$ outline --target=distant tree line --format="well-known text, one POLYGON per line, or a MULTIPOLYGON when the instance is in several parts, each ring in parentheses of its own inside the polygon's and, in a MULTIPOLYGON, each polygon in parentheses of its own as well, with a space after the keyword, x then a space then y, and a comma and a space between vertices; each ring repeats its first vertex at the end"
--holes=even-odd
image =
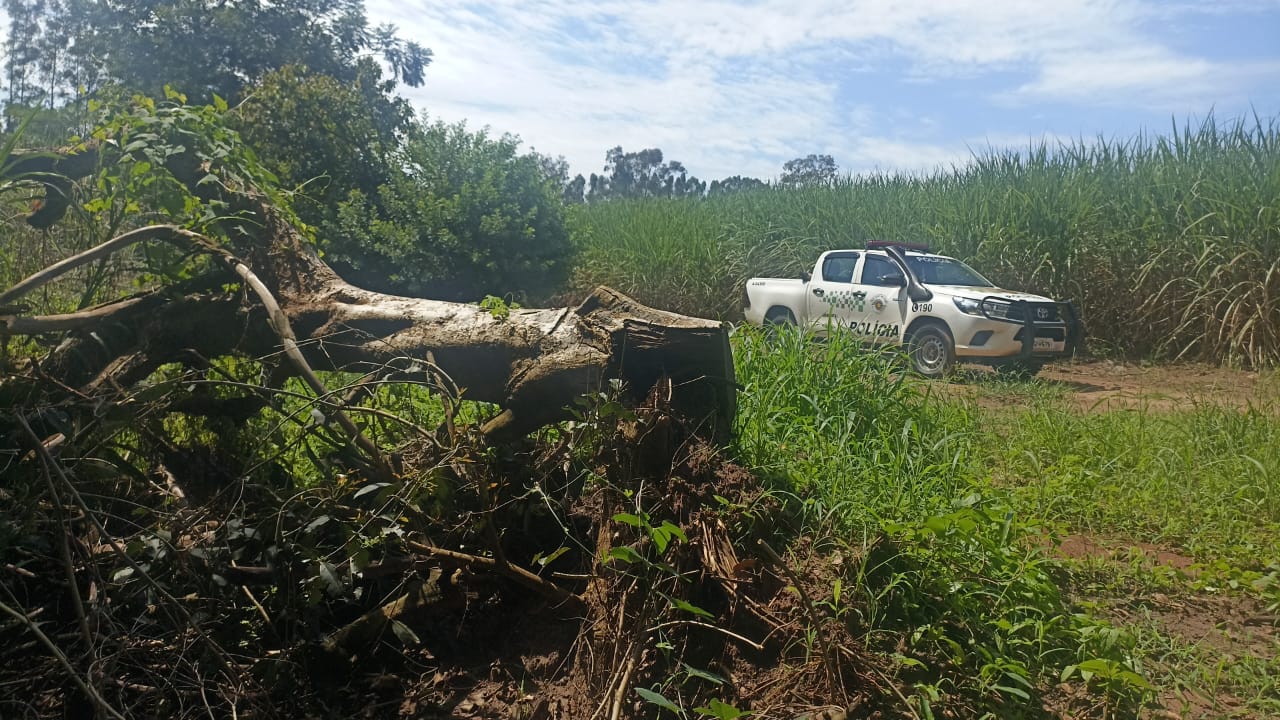
MULTIPOLYGON (((706 198, 740 192, 764 189, 772 186, 768 181, 737 175, 707 183, 690 174, 680 161, 664 161, 663 151, 653 148, 628 153, 618 146, 607 151, 602 174, 591 173, 588 177, 579 173, 571 179, 567 179, 567 166, 561 160, 559 176, 564 188, 563 197, 566 203, 574 204, 621 199, 654 198, 706 198)), ((830 185, 838 176, 838 166, 830 155, 811 155, 786 162, 776 186, 787 188, 813 187, 830 185)))

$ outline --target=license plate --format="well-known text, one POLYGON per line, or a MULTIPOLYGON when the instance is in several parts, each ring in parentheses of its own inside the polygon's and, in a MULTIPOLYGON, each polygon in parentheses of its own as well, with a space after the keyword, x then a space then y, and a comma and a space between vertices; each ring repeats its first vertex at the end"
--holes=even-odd
POLYGON ((1033 350, 1038 351, 1053 351, 1057 342, 1050 338, 1035 338, 1033 344, 1033 350))

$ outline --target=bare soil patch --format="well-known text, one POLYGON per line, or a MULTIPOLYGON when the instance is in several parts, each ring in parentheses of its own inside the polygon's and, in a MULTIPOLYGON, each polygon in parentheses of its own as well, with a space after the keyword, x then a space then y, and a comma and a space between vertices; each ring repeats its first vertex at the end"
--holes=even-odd
POLYGON ((1162 688, 1156 699, 1158 707, 1149 716, 1156 718, 1262 718, 1268 715, 1249 707, 1248 701, 1232 685, 1229 673, 1221 670, 1242 662, 1271 660, 1280 650, 1280 632, 1274 616, 1269 616, 1257 600, 1242 596, 1210 596, 1202 594, 1179 597, 1154 594, 1143 600, 1112 608, 1116 621, 1128 624, 1149 622, 1164 635, 1191 648, 1198 657, 1214 659, 1225 679, 1215 682, 1215 678, 1182 672, 1178 665, 1178 653, 1153 658, 1154 669, 1176 679, 1162 688))
MULTIPOLYGON (((1277 407, 1280 396, 1280 373, 1226 368, 1203 364, 1138 365, 1106 360, 1091 360, 1047 365, 1037 376, 1041 383, 1064 392, 1073 407, 1086 412, 1101 412, 1125 409, 1164 412, 1190 409, 1202 403, 1243 409, 1250 407, 1277 407)), ((1005 387, 989 383, 995 372, 983 367, 966 366, 959 370, 949 382, 936 385, 941 392, 973 398, 983 408, 1000 409, 1028 394, 1015 383, 1005 387)))
POLYGON ((1077 559, 1092 557, 1099 557, 1111 560, 1131 560, 1136 553, 1149 566, 1159 565, 1173 569, 1192 577, 1198 574, 1195 560, 1178 552, 1149 543, 1099 536, 1072 534, 1062 538, 1055 550, 1056 554, 1066 558, 1077 559))
POLYGON ((1201 402, 1242 408, 1276 396, 1276 374, 1272 372, 1247 371, 1202 364, 1181 364, 1146 366, 1107 361, 1092 361, 1047 366, 1040 375, 1043 380, 1067 388, 1075 406, 1087 410, 1144 409, 1162 411, 1187 409, 1201 402))
MULTIPOLYGON (((1146 592, 1118 597, 1080 597, 1093 603, 1103 617, 1120 627, 1148 626, 1170 641, 1168 652, 1146 654, 1148 677, 1164 678, 1153 704, 1140 715, 1151 720, 1224 718, 1259 719, 1269 716, 1249 706, 1221 668, 1244 662, 1272 661, 1280 651, 1280 618, 1255 598, 1236 593, 1218 595, 1201 592, 1146 592), (1190 672, 1189 661, 1200 667, 1203 658, 1213 658, 1219 670, 1215 677, 1190 672)), ((1165 567, 1193 579, 1200 571, 1193 558, 1150 544, 1103 536, 1074 534, 1063 537, 1052 553, 1073 560, 1098 558, 1127 564, 1137 559, 1149 568, 1165 567)))

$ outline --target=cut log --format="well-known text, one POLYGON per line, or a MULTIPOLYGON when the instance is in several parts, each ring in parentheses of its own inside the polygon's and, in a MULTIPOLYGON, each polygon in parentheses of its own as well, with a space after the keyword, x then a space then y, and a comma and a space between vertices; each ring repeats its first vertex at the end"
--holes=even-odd
MULTIPOLYGON (((727 335, 720 323, 653 310, 605 287, 597 288, 579 307, 548 310, 513 310, 503 318, 477 306, 383 295, 344 285, 301 301, 281 301, 306 359, 315 369, 369 372, 392 370, 403 376, 425 371, 427 357, 459 387, 463 399, 497 404, 503 412, 484 428, 491 439, 503 441, 567 417, 576 397, 607 388, 609 379, 623 382, 624 401, 639 402, 659 378, 668 377, 675 389, 672 407, 689 419, 705 423, 709 436, 728 431, 735 413, 734 375, 727 335)), ((226 298, 193 296, 170 300, 149 294, 77 314, 77 318, 0 317, 0 327, 10 334, 74 330, 42 365, 62 382, 90 396, 109 384, 128 387, 164 363, 189 361, 191 350, 204 358, 233 353, 264 357, 279 351, 279 340, 267 330, 263 314, 226 298)))
POLYGON ((297 333, 314 339, 303 348, 315 367, 367 371, 411 358, 431 358, 463 390, 463 398, 500 405, 504 411, 484 428, 491 437, 510 438, 566 416, 574 398, 605 388, 607 380, 622 380, 631 402, 638 402, 660 377, 670 377, 679 391, 676 408, 686 415, 724 429, 732 421, 734 409, 733 373, 726 332, 720 323, 658 311, 639 304, 608 288, 597 288, 579 307, 548 310, 511 310, 509 315, 497 315, 477 306, 381 295, 345 285, 290 311, 297 333))

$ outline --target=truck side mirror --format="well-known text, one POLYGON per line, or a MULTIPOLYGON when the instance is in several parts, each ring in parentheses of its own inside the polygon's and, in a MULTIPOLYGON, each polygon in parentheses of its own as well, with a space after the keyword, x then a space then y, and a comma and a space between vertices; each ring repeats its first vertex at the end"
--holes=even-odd
POLYGON ((911 269, 904 254, 900 248, 893 246, 886 246, 885 251, 899 267, 904 276, 903 281, 908 297, 915 302, 926 302, 933 298, 933 292, 922 285, 911 269))

